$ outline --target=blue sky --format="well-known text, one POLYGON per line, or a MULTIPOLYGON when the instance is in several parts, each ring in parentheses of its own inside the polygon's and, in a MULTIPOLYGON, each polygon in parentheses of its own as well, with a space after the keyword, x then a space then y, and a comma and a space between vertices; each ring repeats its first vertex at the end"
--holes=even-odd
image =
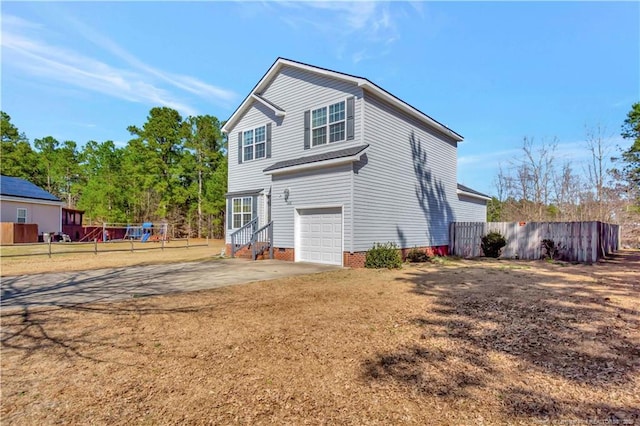
POLYGON ((540 141, 558 138, 558 157, 578 163, 585 159, 585 127, 603 126, 611 147, 628 145, 619 138, 620 127, 633 102, 640 101, 640 2, 529 2, 371 2, 66 2, 3 2, 2 7, 2 43, 1 108, 30 140, 47 136, 79 142, 112 140, 123 145, 130 139, 126 126, 143 124, 151 106, 168 105, 187 115, 210 114, 226 120, 278 56, 365 77, 463 135, 466 140, 459 145, 458 181, 486 193, 495 193, 494 180, 498 167, 517 156, 524 136, 540 141))

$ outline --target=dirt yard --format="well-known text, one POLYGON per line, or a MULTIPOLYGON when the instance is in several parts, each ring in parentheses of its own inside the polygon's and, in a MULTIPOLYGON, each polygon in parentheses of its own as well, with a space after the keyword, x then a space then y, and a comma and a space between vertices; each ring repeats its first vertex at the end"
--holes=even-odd
POLYGON ((479 424, 640 424, 640 252, 625 252, 609 261, 594 266, 487 260, 450 261, 406 267, 400 271, 344 270, 188 294, 136 299, 122 303, 2 312, 2 381, 1 424, 10 424, 408 424, 474 425, 479 424))
POLYGON ((186 240, 174 240, 165 244, 164 251, 159 243, 149 242, 144 243, 134 242, 134 252, 130 252, 131 242, 116 242, 98 243, 98 254, 91 253, 94 248, 94 244, 56 243, 52 244, 52 258, 47 257, 47 244, 16 246, 0 246, 0 253, 2 257, 0 267, 0 276, 10 276, 48 272, 60 272, 162 263, 204 260, 220 255, 224 247, 224 240, 190 239, 188 249, 186 240), (42 255, 19 257, 5 257, 5 255, 22 254, 27 253, 43 253, 42 255), (82 253, 73 253, 80 250, 89 251, 82 253), (57 254, 64 251, 72 253, 57 254))

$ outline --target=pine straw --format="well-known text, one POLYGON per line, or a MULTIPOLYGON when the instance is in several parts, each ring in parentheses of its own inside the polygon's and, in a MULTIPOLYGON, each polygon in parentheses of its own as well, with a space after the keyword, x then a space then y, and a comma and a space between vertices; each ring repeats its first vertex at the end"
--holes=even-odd
POLYGON ((459 261, 442 265, 407 266, 401 271, 345 270, 187 294, 146 298, 120 303, 2 312, 2 424, 177 424, 521 424, 640 424, 640 347, 639 290, 640 252, 627 252, 617 260, 593 266, 565 266, 541 262, 459 261))

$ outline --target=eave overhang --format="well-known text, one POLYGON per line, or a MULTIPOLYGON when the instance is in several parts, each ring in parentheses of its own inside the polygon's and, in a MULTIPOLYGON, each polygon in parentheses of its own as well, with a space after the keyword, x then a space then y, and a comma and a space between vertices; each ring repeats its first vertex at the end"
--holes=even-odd
POLYGON ((262 171, 268 175, 273 175, 289 173, 309 170, 334 166, 351 163, 359 161, 361 157, 367 150, 370 145, 362 145, 354 147, 308 156, 295 159, 283 161, 273 164, 262 171))
POLYGON ((395 107, 458 142, 464 141, 461 135, 395 96, 365 78, 326 69, 283 58, 278 58, 247 96, 241 104, 234 112, 222 128, 223 133, 228 133, 235 125, 254 100, 261 102, 273 109, 276 114, 286 114, 283 109, 273 104, 262 96, 263 91, 265 90, 272 80, 283 67, 288 66, 350 83, 367 90, 390 103, 395 107))

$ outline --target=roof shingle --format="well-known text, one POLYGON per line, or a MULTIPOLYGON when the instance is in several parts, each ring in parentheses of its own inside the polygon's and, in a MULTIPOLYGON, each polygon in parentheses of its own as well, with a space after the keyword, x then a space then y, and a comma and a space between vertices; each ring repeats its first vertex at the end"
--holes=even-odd
POLYGON ((44 200, 51 201, 61 201, 60 199, 29 181, 20 178, 1 175, 0 178, 0 194, 2 195, 23 198, 44 200))
POLYGON ((477 191, 472 189, 468 187, 458 183, 457 186, 458 190, 466 192, 480 196, 488 198, 492 198, 490 196, 477 191))
POLYGON ((263 172, 266 172, 289 167, 307 164, 324 161, 353 156, 358 154, 368 147, 370 145, 366 144, 333 151, 320 153, 315 155, 307 156, 289 160, 280 161, 264 169, 263 172))

